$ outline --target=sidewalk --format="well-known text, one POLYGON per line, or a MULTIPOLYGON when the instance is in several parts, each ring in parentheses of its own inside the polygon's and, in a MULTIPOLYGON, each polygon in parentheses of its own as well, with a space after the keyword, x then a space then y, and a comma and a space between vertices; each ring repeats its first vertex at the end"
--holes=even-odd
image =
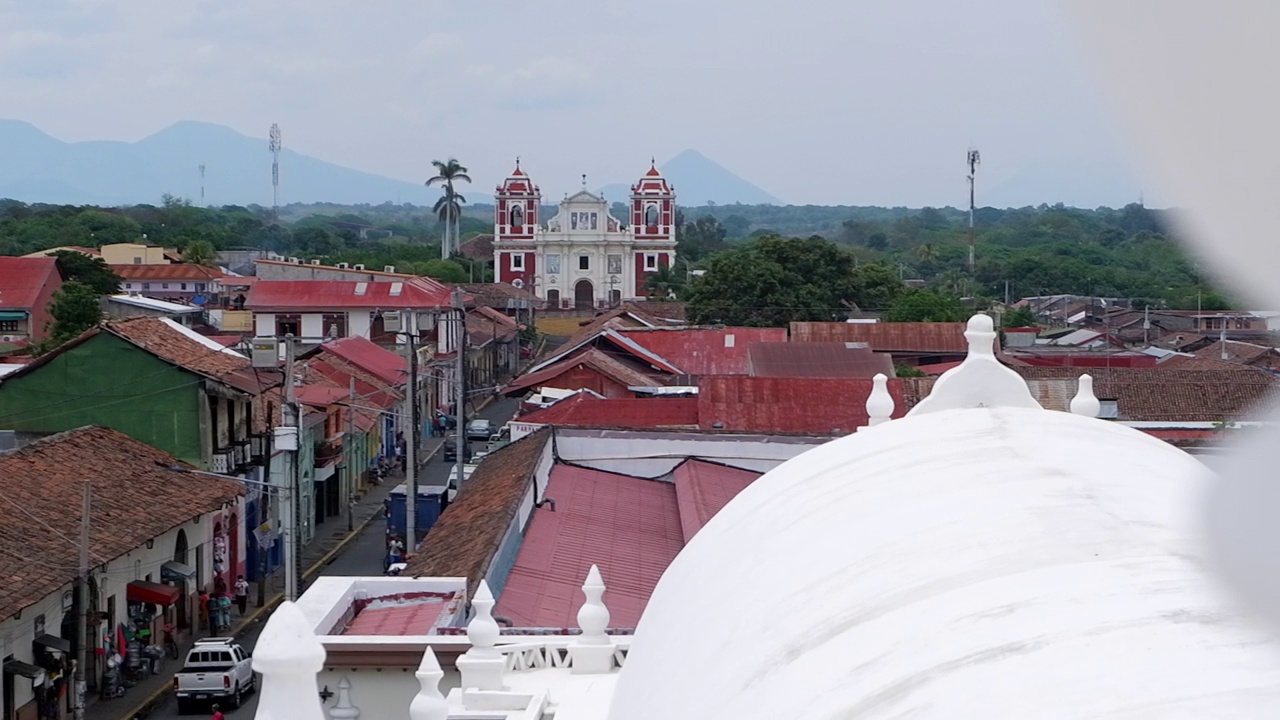
MULTIPOLYGON (((336 557, 370 525, 384 519, 384 502, 392 489, 404 481, 404 474, 397 469, 379 485, 369 485, 357 499, 352 513, 354 520, 353 530, 348 532, 346 514, 332 517, 317 527, 314 539, 301 549, 302 583, 298 593, 304 592, 308 582, 321 574, 326 566, 336 557)), ((96 692, 90 692, 86 700, 85 720, 131 720, 144 716, 171 691, 173 675, 181 668, 182 660, 194 643, 194 638, 179 643, 179 660, 165 657, 158 675, 150 676, 128 690, 124 697, 116 700, 100 700, 96 692)), ((250 605, 245 617, 238 617, 233 606, 231 627, 224 635, 238 637, 263 620, 284 598, 280 592, 283 582, 278 571, 267 579, 268 584, 267 603, 256 607, 256 587, 250 590, 250 605)), ((443 438, 426 438, 422 443, 420 467, 433 459, 443 444, 443 438)), ((207 637, 208 633, 200 633, 199 637, 207 637)))

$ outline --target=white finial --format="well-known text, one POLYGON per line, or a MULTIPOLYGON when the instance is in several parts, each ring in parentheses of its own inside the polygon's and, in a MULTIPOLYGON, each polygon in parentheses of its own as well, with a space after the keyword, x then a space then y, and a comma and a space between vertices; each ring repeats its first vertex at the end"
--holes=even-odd
POLYGON ((329 712, 329 720, 357 720, 360 716, 360 710, 352 704, 350 695, 352 685, 345 674, 340 680, 338 686, 338 700, 336 704, 329 712))
POLYGON ((584 190, 586 189, 587 185, 587 176, 584 172, 584 174, 582 174, 582 186, 584 190))
POLYGON ((472 647, 455 662, 460 672, 462 689, 502 690, 506 659, 495 647, 500 635, 500 629, 491 614, 495 602, 486 580, 481 580, 472 604, 475 613, 467 628, 467 635, 472 647))
POLYGON ((439 684, 444 675, 432 648, 428 645, 415 676, 420 684, 420 689, 412 701, 409 710, 409 720, 448 720, 448 704, 439 688, 439 684))
POLYGON ((569 646, 572 674, 603 674, 611 672, 614 666, 614 652, 613 639, 606 633, 611 616, 603 600, 603 593, 607 590, 597 565, 593 565, 582 588, 585 600, 577 615, 578 622, 582 631, 569 646))
POLYGON ((607 629, 610 618, 610 613, 602 598, 606 587, 597 566, 593 564, 582 589, 586 599, 577 614, 578 625, 582 629, 581 642, 588 644, 602 644, 608 642, 607 629))
POLYGON ((953 409, 995 407, 1016 407, 1042 409, 1032 396, 1026 382, 1015 372, 998 361, 993 350, 996 337, 993 320, 985 314, 977 314, 970 319, 964 334, 968 342, 968 354, 964 362, 943 374, 935 383, 931 393, 909 412, 908 416, 953 409))
POLYGON ((472 604, 475 614, 467 627, 467 635, 474 649, 484 650, 491 652, 500 636, 500 628, 491 615, 495 602, 487 583, 482 578, 472 604))
POLYGON ((873 388, 867 399, 865 406, 868 417, 868 426, 874 426, 890 420, 895 407, 895 403, 888 389, 886 375, 880 373, 873 376, 873 388))
POLYGON ((1096 418, 1100 415, 1101 405, 1093 390, 1093 378, 1087 374, 1082 374, 1079 378, 1077 393, 1070 402, 1070 412, 1079 415, 1096 418))
POLYGON ((324 720, 324 713, 316 687, 316 675, 323 668, 326 652, 303 615, 293 602, 285 601, 272 615, 261 633, 252 662, 253 669, 263 674, 261 694, 255 720, 324 720))

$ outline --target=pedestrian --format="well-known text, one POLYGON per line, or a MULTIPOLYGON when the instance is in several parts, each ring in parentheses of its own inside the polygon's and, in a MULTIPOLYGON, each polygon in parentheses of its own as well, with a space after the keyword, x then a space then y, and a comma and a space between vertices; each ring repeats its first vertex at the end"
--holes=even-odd
POLYGON ((198 611, 199 617, 199 626, 203 627, 209 624, 209 615, 208 611, 209 605, 209 595, 207 591, 202 589, 200 592, 198 601, 199 605, 198 611))
POLYGON ((244 575, 239 575, 234 587, 235 591, 235 599, 241 618, 245 615, 247 607, 248 597, 248 591, 249 587, 244 575))
POLYGON ((210 635, 213 636, 218 636, 218 599, 216 595, 206 596, 207 613, 210 635))
POLYGON ((213 704, 212 706, 213 714, 210 720, 225 720, 225 716, 221 713, 219 704, 213 704))

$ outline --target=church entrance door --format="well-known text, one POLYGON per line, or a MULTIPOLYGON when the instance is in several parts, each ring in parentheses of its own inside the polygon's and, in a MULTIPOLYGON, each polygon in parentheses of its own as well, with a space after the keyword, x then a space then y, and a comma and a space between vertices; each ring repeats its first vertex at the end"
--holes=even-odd
POLYGON ((575 305, 576 309, 594 309, 594 289, 592 283, 586 279, 582 279, 577 282, 574 289, 575 305))

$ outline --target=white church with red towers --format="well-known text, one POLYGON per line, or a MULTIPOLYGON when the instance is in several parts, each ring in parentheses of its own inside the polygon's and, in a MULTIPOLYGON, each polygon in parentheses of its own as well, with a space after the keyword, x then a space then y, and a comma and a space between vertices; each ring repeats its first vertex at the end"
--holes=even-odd
POLYGON ((608 201, 584 188, 564 199, 560 204, 558 213, 544 224, 541 219, 541 192, 517 162, 513 173, 497 188, 495 205, 494 254, 496 280, 529 289, 550 308, 601 308, 648 296, 647 278, 674 263, 676 249, 675 192, 654 165, 631 187, 630 218, 625 222, 610 215, 608 201))

